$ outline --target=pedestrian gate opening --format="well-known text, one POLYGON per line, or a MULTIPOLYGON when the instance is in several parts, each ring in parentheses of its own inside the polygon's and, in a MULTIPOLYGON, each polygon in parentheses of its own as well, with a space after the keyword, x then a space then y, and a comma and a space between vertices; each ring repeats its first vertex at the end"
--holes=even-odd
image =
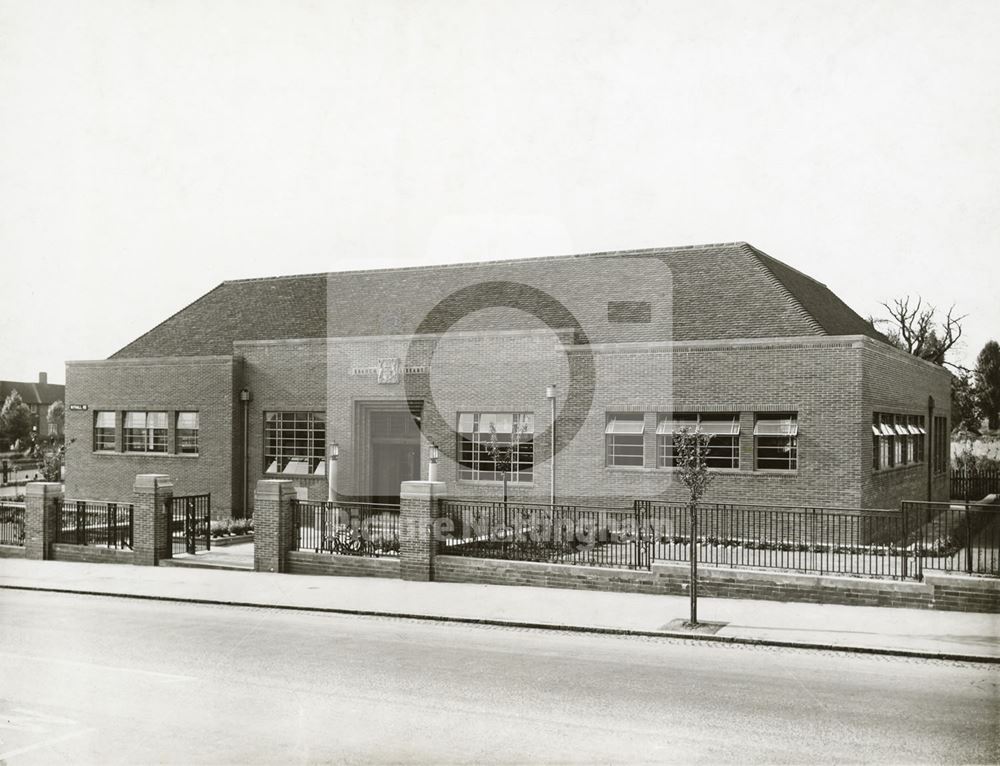
POLYGON ((210 494, 173 497, 171 501, 170 518, 173 555, 186 553, 194 555, 199 551, 207 551, 211 549, 211 505, 210 494))

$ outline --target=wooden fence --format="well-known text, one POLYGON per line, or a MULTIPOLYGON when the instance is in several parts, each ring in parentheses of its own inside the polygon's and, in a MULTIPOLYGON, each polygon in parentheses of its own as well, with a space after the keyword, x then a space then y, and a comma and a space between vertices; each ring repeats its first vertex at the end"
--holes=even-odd
POLYGON ((1000 493, 1000 470, 976 471, 952 470, 951 475, 951 499, 959 499, 980 500, 990 494, 1000 493))

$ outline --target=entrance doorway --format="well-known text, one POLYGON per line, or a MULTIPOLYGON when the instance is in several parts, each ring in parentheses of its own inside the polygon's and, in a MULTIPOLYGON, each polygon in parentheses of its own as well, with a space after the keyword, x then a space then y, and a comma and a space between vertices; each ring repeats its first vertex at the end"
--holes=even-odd
POLYGON ((405 405, 401 408, 370 410, 368 414, 369 452, 369 495, 372 503, 399 504, 400 482, 420 479, 420 435, 419 422, 415 420, 409 409, 405 405))

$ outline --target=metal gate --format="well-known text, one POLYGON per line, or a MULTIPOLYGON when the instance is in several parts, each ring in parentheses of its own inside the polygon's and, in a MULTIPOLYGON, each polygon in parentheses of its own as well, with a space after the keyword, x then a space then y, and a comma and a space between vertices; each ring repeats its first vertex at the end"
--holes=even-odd
POLYGON ((638 499, 634 501, 635 525, 635 569, 650 571, 654 556, 654 544, 655 530, 652 522, 651 501, 638 499))
POLYGON ((201 495, 177 496, 171 499, 171 526, 172 550, 174 555, 184 553, 195 554, 200 550, 211 550, 211 506, 210 493, 201 495))

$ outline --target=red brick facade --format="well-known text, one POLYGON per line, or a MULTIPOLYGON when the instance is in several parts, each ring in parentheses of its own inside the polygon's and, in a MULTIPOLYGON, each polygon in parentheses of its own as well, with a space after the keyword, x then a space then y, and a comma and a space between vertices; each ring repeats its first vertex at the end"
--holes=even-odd
POLYGON ((87 411, 67 409, 67 496, 117 501, 128 495, 135 474, 157 472, 171 475, 177 495, 210 491, 216 516, 249 509, 258 479, 290 478, 311 500, 327 497, 327 478, 314 467, 312 475, 267 474, 265 413, 315 412, 325 421, 325 443, 339 443, 337 491, 343 498, 373 497, 380 469, 370 432, 371 412, 410 409, 420 415, 419 457, 401 480, 426 478, 429 445, 441 448, 438 475, 454 497, 498 498, 499 482, 466 481, 457 473, 455 432, 459 412, 514 412, 534 415, 533 480, 510 485, 511 497, 547 501, 550 493, 549 383, 557 386, 558 420, 555 497, 560 502, 627 505, 635 498, 684 498, 672 469, 657 467, 657 423, 667 412, 730 413, 739 417, 739 468, 717 471, 706 501, 893 508, 903 499, 947 499, 948 473, 932 473, 930 434, 923 463, 879 471, 872 470, 872 413, 879 412, 928 417, 928 400, 935 401, 935 416, 949 415, 949 373, 895 350, 824 286, 740 242, 732 245, 445 267, 227 282, 106 361, 68 364, 67 405, 87 405, 87 411), (797 416, 798 468, 786 471, 756 470, 755 418, 781 412, 797 416), (170 453, 155 455, 122 452, 121 416, 132 409, 168 411, 170 453), (604 428, 611 413, 641 413, 645 422, 643 466, 607 467, 604 428), (200 412, 200 451, 197 457, 175 454, 174 414, 182 409, 200 412), (105 408, 119 413, 117 450, 102 453, 94 450, 94 413, 105 408), (398 365, 398 376, 379 381, 377 367, 387 361, 398 365), (238 393, 245 387, 253 395, 245 410, 238 393), (557 300, 523 303, 537 293, 557 300), (737 302, 718 300, 723 292, 741 296, 737 302), (243 414, 247 417, 247 452, 243 450, 243 414), (477 311, 477 300, 494 306, 477 311), (570 389, 590 392, 569 398, 570 389))

